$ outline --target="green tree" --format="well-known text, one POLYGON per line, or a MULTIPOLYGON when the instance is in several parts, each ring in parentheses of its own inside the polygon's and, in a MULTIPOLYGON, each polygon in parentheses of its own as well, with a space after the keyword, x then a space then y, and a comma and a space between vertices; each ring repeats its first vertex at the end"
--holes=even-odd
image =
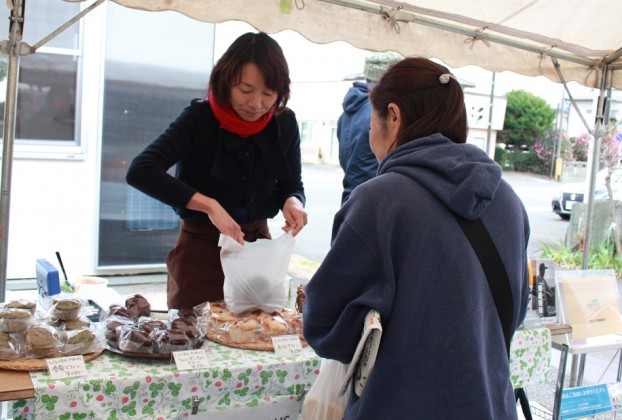
POLYGON ((504 123, 504 129, 501 134, 503 140, 507 147, 508 145, 515 150, 526 150, 530 148, 536 140, 541 137, 546 130, 551 128, 555 119, 556 111, 547 104, 545 100, 523 90, 514 90, 506 94, 507 100, 507 105, 504 123))

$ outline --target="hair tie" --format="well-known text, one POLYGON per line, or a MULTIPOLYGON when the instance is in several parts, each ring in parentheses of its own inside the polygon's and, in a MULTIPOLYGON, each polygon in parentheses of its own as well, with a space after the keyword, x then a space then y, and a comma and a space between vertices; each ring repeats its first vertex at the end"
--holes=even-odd
POLYGON ((439 76, 439 82, 442 84, 447 84, 452 76, 452 75, 448 73, 445 73, 439 76))

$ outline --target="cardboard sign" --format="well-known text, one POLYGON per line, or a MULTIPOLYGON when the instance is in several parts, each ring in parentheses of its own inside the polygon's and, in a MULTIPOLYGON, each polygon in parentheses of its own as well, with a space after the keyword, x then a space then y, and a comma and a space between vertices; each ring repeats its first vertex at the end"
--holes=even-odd
POLYGON ((208 365, 207 353, 203 350, 199 349, 197 350, 175 351, 174 350, 173 355, 177 369, 180 371, 186 370, 207 369, 208 365))
POLYGON ((604 274, 596 275, 591 276, 568 278, 558 281, 558 286, 563 307, 565 323, 572 325, 572 333, 573 339, 578 340, 599 336, 622 333, 622 320, 620 316, 620 310, 617 283, 614 276, 604 274))
POLYGON ((74 377, 79 377, 86 376, 87 372, 83 356, 79 355, 80 356, 72 356, 56 358, 46 359, 46 363, 48 367, 49 374, 53 380, 64 379, 74 377))
POLYGON ((298 335, 282 335, 272 337, 272 341, 274 348, 275 354, 279 356, 289 356, 296 355, 302 352, 302 345, 300 339, 298 335))

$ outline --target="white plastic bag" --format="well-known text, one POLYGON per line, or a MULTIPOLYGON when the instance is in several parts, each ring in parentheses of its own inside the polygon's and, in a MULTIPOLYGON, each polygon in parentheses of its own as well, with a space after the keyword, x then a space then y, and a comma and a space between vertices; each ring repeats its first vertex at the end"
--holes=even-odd
POLYGON ((286 233, 274 240, 262 239, 241 245, 231 238, 221 234, 219 240, 221 261, 224 274, 224 298, 229 310, 235 313, 239 313, 257 308, 269 313, 282 310, 287 300, 284 281, 295 243, 295 239, 291 233, 286 233))
POLYGON ((349 397, 348 393, 340 395, 340 391, 348 370, 349 364, 343 364, 335 360, 329 359, 321 359, 320 372, 317 378, 306 396, 302 406, 301 415, 302 420, 341 420, 343 418, 349 397))

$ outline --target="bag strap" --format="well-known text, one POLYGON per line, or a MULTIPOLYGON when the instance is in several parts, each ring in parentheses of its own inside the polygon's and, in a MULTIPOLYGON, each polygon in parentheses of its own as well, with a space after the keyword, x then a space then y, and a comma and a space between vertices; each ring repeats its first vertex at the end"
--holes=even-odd
MULTIPOLYGON (((476 253, 484 270, 496 307, 502 326, 506 345, 506 349, 509 359, 510 355, 511 334, 513 305, 511 290, 508 276, 497 249, 494 245, 489 233, 480 219, 472 221, 455 215, 458 222, 476 253)), ((515 399, 520 402, 523 414, 526 420, 532 420, 532 416, 529 404, 524 388, 515 389, 515 399)))
POLYGON ((511 290, 509 280, 505 268, 498 252, 486 228, 480 219, 474 220, 468 220, 456 215, 457 220, 476 253, 484 270, 492 294, 501 323, 504 335, 508 357, 510 356, 511 332, 512 327, 513 305, 511 290))

